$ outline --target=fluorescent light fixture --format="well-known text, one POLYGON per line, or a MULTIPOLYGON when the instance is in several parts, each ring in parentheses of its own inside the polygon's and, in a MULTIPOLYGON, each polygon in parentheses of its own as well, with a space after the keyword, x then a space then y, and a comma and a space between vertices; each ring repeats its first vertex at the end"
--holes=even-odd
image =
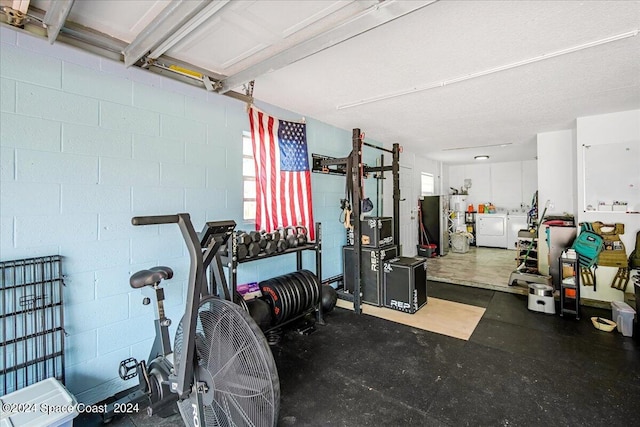
POLYGON ((564 49, 545 54, 489 69, 442 81, 425 84, 408 89, 368 98, 358 101, 337 106, 336 110, 346 109, 394 98, 414 93, 433 89, 487 75, 533 63, 582 50, 631 37, 637 36, 640 30, 636 29, 631 31, 564 49))
POLYGON ((473 158, 476 160, 485 160, 489 159, 489 156, 487 155, 478 155, 473 158))
POLYGON ((480 148, 493 147, 505 147, 513 144, 511 143, 503 143, 499 144, 494 144, 479 146, 458 147, 452 148, 445 148, 441 150, 444 151, 450 151, 461 150, 474 149, 476 150, 480 148))

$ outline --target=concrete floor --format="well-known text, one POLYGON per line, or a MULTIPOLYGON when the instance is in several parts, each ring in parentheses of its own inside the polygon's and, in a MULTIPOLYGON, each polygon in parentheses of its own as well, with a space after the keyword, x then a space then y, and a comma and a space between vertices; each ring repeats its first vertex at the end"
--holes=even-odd
MULTIPOLYGON (((485 312, 470 338, 466 341, 337 308, 326 316, 327 324, 308 336, 290 332, 272 349, 280 377, 281 393, 279 426, 375 426, 544 425, 591 426, 614 425, 640 425, 640 343, 615 331, 610 333, 595 330, 589 316, 611 317, 610 311, 585 306, 580 320, 528 311, 526 296, 471 287, 429 281, 428 296, 485 308, 485 312)), ((113 420, 112 426, 183 426, 179 415, 168 418, 149 417, 142 414, 113 420)), ((76 419, 76 426, 99 426, 99 419, 87 417, 76 419)))
POLYGON ((509 276, 518 266, 515 260, 517 251, 513 250, 490 248, 478 248, 472 245, 467 253, 457 253, 450 251, 444 256, 428 259, 427 263, 428 269, 428 279, 436 281, 450 283, 521 294, 527 294, 528 289, 525 285, 508 286, 509 276))

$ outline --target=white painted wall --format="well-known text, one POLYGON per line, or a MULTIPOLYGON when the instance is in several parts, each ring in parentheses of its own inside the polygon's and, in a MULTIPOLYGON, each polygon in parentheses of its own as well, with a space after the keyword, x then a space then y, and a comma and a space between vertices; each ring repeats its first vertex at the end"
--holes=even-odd
POLYGON ((537 168, 540 214, 546 201, 550 200, 550 204, 547 213, 552 215, 568 213, 575 216, 577 212, 576 185, 577 178, 576 171, 576 150, 574 140, 574 129, 541 133, 537 135, 537 151, 538 157, 537 168))
MULTIPOLYGON (((640 214, 631 214, 612 212, 584 211, 584 189, 583 166, 584 162, 582 145, 593 145, 612 144, 624 142, 640 142, 640 109, 578 118, 576 122, 576 138, 575 142, 577 183, 576 187, 577 207, 577 218, 579 222, 588 222, 601 221, 605 223, 625 223, 625 233, 621 238, 629 254, 635 244, 635 236, 640 227, 640 214)), ((617 268, 605 267, 598 267, 597 272, 598 291, 594 292, 592 287, 581 287, 582 297, 606 301, 623 300, 623 292, 610 287, 611 280, 617 271, 617 268)), ((620 170, 619 174, 640 174, 640 165, 634 170, 620 170)), ((630 281, 626 292, 633 292, 633 285, 630 281)))
POLYGON ((500 210, 520 210, 521 204, 530 205, 533 195, 537 188, 538 173, 535 160, 494 163, 478 163, 463 165, 449 165, 449 186, 459 190, 463 187, 465 179, 471 179, 472 183, 467 200, 467 204, 473 204, 476 209, 478 204, 491 202, 500 210))
MULTIPOLYGON (((401 178, 400 186, 401 190, 400 212, 401 216, 400 220, 401 236, 400 242, 402 246, 403 256, 415 256, 417 252, 416 247, 418 240, 418 221, 417 212, 418 202, 421 192, 421 172, 434 174, 434 182, 435 194, 439 194, 442 183, 441 162, 422 157, 412 152, 404 151, 400 154, 401 178), (410 179, 412 183, 406 183, 405 179, 410 179)), ((393 199, 392 195, 393 187, 392 175, 389 173, 384 183, 384 210, 385 216, 393 216, 393 199)), ((390 144, 387 148, 391 148, 390 144)))

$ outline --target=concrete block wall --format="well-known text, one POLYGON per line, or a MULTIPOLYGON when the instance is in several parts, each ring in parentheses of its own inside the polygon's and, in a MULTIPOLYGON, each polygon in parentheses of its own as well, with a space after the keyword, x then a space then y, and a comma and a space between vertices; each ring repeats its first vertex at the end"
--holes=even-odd
MULTIPOLYGON (((252 224, 242 224, 242 133, 250 129, 244 103, 133 68, 58 44, 51 46, 45 41, 4 26, 0 28, 0 260, 8 260, 55 254, 64 256, 66 353, 67 388, 81 401, 92 404, 132 385, 117 378, 118 362, 129 357, 147 359, 153 337, 152 306, 142 306, 142 291, 129 288, 128 277, 137 270, 165 264, 175 269, 175 277, 165 285, 167 315, 173 320, 172 337, 183 312, 189 258, 176 225, 132 227, 131 216, 189 212, 198 231, 206 220, 233 219, 245 230, 252 224)), ((323 223, 323 277, 341 274, 341 247, 345 242, 345 232, 339 221, 339 200, 344 195, 344 178, 312 174, 312 183, 315 220, 323 223)), ((309 151, 342 157, 351 150, 351 133, 307 118, 309 151)), ((289 255, 275 262, 262 261, 241 266, 239 282, 257 281, 295 269, 295 256, 289 255)), ((285 119, 297 119, 301 116, 262 104, 264 110, 285 119)), ((315 269, 311 252, 304 255, 305 267, 315 269)))

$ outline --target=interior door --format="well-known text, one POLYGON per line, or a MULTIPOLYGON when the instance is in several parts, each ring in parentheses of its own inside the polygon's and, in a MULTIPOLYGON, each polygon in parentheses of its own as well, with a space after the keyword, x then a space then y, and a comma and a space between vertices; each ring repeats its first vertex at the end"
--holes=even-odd
POLYGON ((399 223, 400 235, 399 242, 401 246, 400 256, 417 256, 418 229, 417 210, 418 196, 415 192, 414 185, 414 181, 413 168, 401 165, 400 168, 400 214, 399 223))

